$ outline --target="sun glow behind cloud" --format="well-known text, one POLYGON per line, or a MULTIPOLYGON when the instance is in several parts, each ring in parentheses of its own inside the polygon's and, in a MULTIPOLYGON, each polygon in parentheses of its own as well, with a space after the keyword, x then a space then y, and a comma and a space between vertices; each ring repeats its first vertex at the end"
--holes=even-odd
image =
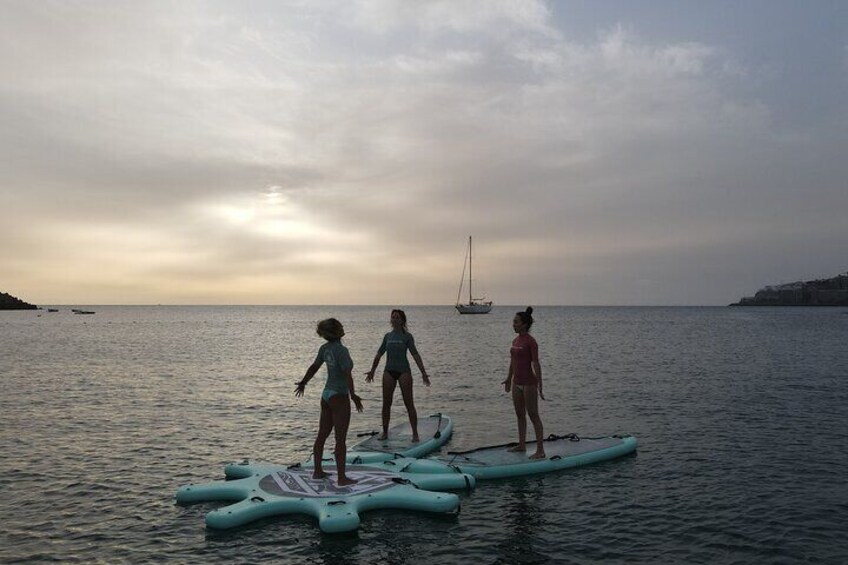
POLYGON ((305 209, 298 206, 283 194, 279 193, 279 187, 271 187, 268 192, 256 198, 238 198, 231 202, 206 206, 206 211, 213 221, 220 220, 232 228, 275 239, 306 242, 322 239, 330 241, 341 239, 341 234, 332 232, 330 228, 321 229, 320 225, 314 218, 310 220, 310 213, 305 209))
MULTIPOLYGON (((273 303, 443 303, 453 299, 466 235, 478 236, 481 282, 499 303, 678 303, 697 293, 680 286, 700 287, 705 302, 726 302, 765 278, 784 276, 779 250, 825 244, 843 232, 845 171, 839 143, 844 117, 827 131, 780 129, 763 85, 774 79, 727 48, 694 39, 670 41, 642 35, 637 27, 613 19, 592 36, 576 37, 565 26, 570 6, 537 2, 429 2, 410 5, 388 2, 253 4, 244 11, 213 3, 89 7, 19 3, 0 26, 0 118, 0 196, 19 214, 0 225, 6 245, 0 251, 9 290, 38 302, 70 302, 89 295, 94 302, 273 303), (654 294, 630 293, 626 280, 657 280, 654 294), (733 281, 757 262, 756 277, 733 281)), ((833 253, 815 260, 808 254, 796 259, 791 271, 828 276, 833 253)), ((834 50, 835 70, 843 76, 844 37, 834 50)))

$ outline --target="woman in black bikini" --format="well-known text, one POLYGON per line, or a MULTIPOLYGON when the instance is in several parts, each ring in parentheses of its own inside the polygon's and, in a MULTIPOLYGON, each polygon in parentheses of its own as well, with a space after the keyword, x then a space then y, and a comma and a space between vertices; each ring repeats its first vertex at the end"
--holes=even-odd
POLYGON ((366 382, 372 382, 383 353, 387 353, 387 360, 383 376, 383 395, 382 418, 383 433, 378 439, 382 440, 387 438, 394 392, 397 385, 400 385, 403 400, 408 413, 413 435, 412 442, 418 442, 417 415, 413 400, 413 383, 410 366, 406 354, 409 350, 421 373, 424 384, 429 387, 430 381, 416 347, 412 334, 407 331, 406 324, 406 315, 402 310, 396 309, 391 311, 391 319, 392 331, 386 334, 373 362, 371 370, 366 373, 366 382))

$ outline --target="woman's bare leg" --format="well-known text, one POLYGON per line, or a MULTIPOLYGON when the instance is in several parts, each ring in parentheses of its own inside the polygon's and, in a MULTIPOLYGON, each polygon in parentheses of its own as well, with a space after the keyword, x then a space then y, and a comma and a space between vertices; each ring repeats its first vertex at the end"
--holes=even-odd
POLYGON ((538 388, 532 384, 524 387, 524 398, 527 414, 533 425, 536 438, 536 450, 534 454, 530 456, 530 459, 542 459, 546 457, 544 449, 543 425, 538 410, 538 388))
POLYGON ((332 413, 332 419, 335 432, 335 448, 334 453, 338 475, 337 482, 339 486, 354 484, 359 481, 347 477, 346 472, 346 437, 349 426, 351 413, 350 402, 350 397, 346 394, 337 394, 330 398, 330 405, 332 413))
POLYGON ((418 420, 413 398, 413 381, 410 373, 403 373, 398 380, 400 387, 404 403, 408 414, 413 436, 412 441, 416 442, 420 441, 417 425, 418 420))
POLYGON ((509 451, 520 452, 526 451, 526 410, 525 406, 524 393, 519 390, 517 386, 513 384, 512 391, 512 397, 518 425, 518 429, 519 441, 517 445, 509 449, 509 451))
POLYGON ((395 379, 386 371, 383 372, 383 394, 382 417, 383 434, 377 439, 384 440, 388 438, 388 431, 391 415, 391 409, 396 383, 395 379))
POLYGON ((313 446, 314 467, 313 468, 313 478, 318 479, 327 477, 327 473, 323 471, 322 464, 323 453, 326 440, 333 428, 333 419, 330 406, 322 399, 321 402, 321 412, 319 422, 319 431, 313 446))

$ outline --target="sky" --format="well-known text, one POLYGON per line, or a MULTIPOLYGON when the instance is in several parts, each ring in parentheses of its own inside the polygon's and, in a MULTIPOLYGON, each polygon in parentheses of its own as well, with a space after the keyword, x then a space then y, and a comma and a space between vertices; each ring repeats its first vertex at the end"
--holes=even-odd
POLYGON ((469 234, 474 236, 474 293, 507 305, 715 305, 731 303, 765 285, 833 276, 848 270, 848 7, 846 1, 532 1, 515 0, 347 1, 0 1, 0 290, 37 304, 448 304, 456 301, 469 234))

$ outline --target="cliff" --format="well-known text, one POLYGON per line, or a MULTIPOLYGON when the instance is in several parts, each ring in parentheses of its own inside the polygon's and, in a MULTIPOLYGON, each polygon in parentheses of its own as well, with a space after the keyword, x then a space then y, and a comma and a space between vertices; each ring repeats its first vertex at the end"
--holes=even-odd
POLYGON ((752 297, 744 297, 737 303, 730 304, 730 306, 848 306, 848 272, 832 278, 807 281, 801 281, 773 286, 767 286, 761 289, 752 297))
POLYGON ((38 307, 23 301, 7 293, 0 293, 0 310, 12 310, 33 309, 37 309, 38 307))

